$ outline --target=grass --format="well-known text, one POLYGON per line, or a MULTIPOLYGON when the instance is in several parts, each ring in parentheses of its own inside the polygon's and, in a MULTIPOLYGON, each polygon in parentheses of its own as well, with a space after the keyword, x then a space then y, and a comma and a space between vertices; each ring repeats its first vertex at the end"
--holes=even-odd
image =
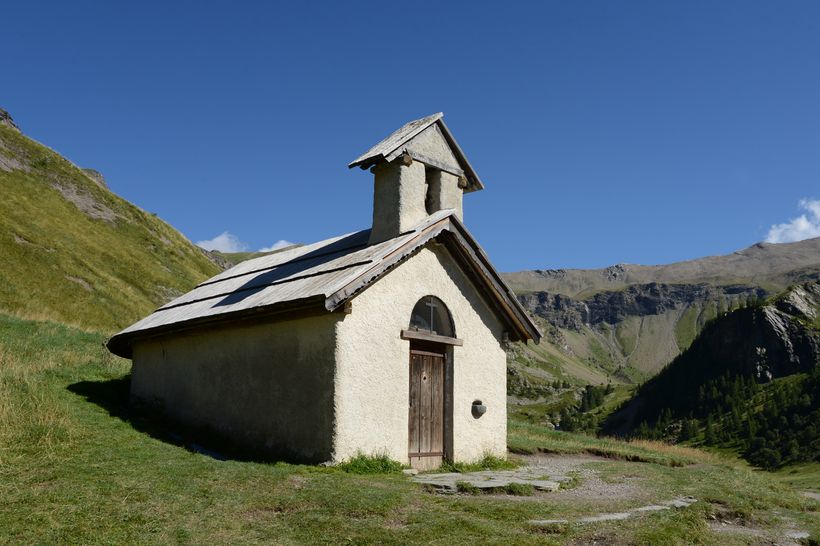
POLYGON ((502 486, 490 488, 480 488, 466 481, 457 481, 455 485, 459 493, 471 495, 496 494, 505 494, 515 496, 532 496, 536 493, 532 484, 522 483, 515 482, 502 486))
POLYGON ((710 463, 715 464, 721 462, 721 457, 697 449, 645 440, 624 441, 620 440, 594 437, 551 430, 527 422, 511 421, 508 426, 508 447, 513 453, 532 454, 537 452, 567 454, 575 454, 586 453, 621 460, 654 463, 660 465, 677 467, 701 463, 710 463))
POLYGON ((368 456, 360 453, 356 456, 336 466, 335 468, 344 472, 363 475, 400 473, 405 467, 400 463, 391 459, 387 455, 368 456))
POLYGON ((514 469, 520 466, 516 462, 491 455, 485 455, 482 459, 473 463, 457 462, 445 461, 439 469, 434 472, 455 472, 459 473, 474 472, 489 470, 505 470, 514 469))
POLYGON ((676 342, 680 350, 682 351, 689 347, 699 332, 698 318, 700 314, 700 306, 690 305, 683 313, 675 325, 675 332, 676 342))
MULTIPOLYGON (((589 464, 607 481, 640 479, 644 491, 638 499, 560 497, 560 493, 513 496, 481 495, 442 495, 429 493, 378 458, 357 458, 338 468, 214 459, 181 446, 160 426, 152 426, 127 413, 128 362, 108 355, 101 346, 105 335, 46 322, 0 316, 0 544, 113 544, 128 543, 151 544, 304 544, 406 544, 410 543, 487 544, 544 544, 587 543, 604 538, 611 544, 702 544, 733 543, 711 533, 705 523, 716 509, 741 514, 751 522, 777 529, 785 517, 818 536, 815 506, 795 493, 776 475, 756 472, 729 459, 696 451, 650 443, 626 443, 563 433, 551 433, 534 425, 511 422, 509 444, 522 450, 599 453, 611 458, 589 464), (548 533, 527 523, 533 519, 576 518, 609 510, 627 509, 681 494, 691 494, 700 500, 690 508, 643 516, 639 519, 586 526, 568 525, 548 533)), ((482 468, 501 463, 485 460, 482 468)))
POLYGON ((521 419, 534 423, 542 423, 546 418, 555 414, 559 414, 565 407, 577 405, 576 392, 576 388, 565 389, 551 396, 546 402, 536 403, 532 403, 510 406, 507 413, 512 417, 521 419))
POLYGON ((188 290, 197 283, 216 273, 218 269, 201 251, 168 224, 95 184, 75 166, 51 150, 4 126, 0 126, 0 149, 4 155, 20 162, 26 168, 9 171, 0 170, 0 252, 7 266, 0 269, 0 310, 23 317, 54 319, 62 323, 104 331, 126 326, 142 317, 169 299, 188 290), (64 192, 85 203, 86 213, 64 196, 64 192), (109 216, 96 219, 93 214, 109 216))
POLYGON ((820 462, 812 462, 788 466, 777 471, 774 476, 783 482, 796 489, 804 491, 811 491, 816 493, 820 493, 820 462))
POLYGON ((637 342, 636 332, 640 326, 640 319, 637 317, 629 317, 619 322, 616 326, 615 333, 616 339, 622 350, 623 356, 629 356, 635 349, 637 342))

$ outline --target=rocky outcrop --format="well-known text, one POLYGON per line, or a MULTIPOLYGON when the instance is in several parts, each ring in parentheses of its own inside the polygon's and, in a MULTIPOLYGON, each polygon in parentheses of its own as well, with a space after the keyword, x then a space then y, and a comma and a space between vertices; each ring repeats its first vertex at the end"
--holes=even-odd
POLYGON ((589 324, 589 310, 585 303, 560 294, 552 294, 548 292, 538 292, 520 295, 517 298, 530 313, 544 319, 553 326, 579 331, 585 324, 589 324))
POLYGON ((94 169, 86 168, 82 168, 83 173, 85 174, 100 187, 104 189, 108 189, 106 181, 103 175, 98 171, 94 169))
MULTIPOLYGON (((658 374, 643 385, 632 399, 606 420, 604 428, 608 434, 621 434, 634 430, 640 422, 654 423, 665 408, 678 418, 694 414, 701 418, 706 418, 702 408, 705 399, 706 388, 715 389, 717 384, 731 384, 734 378, 742 377, 761 383, 767 383, 777 378, 814 371, 820 363, 820 329, 811 317, 816 317, 820 306, 820 283, 813 282, 793 288, 766 304, 747 307, 722 315, 707 325, 691 345, 658 374)), ((712 399, 717 400, 719 393, 715 390, 712 399)))
POLYGON ((209 260, 217 266, 223 271, 224 271, 234 266, 235 264, 228 260, 218 252, 204 249, 200 249, 209 260))
POLYGON ((763 306, 739 310, 723 317, 704 330, 693 345, 693 349, 708 354, 713 361, 723 363, 724 367, 737 373, 753 373, 760 380, 767 380, 810 370, 820 362, 820 335, 801 321, 799 317, 780 310, 775 303, 763 306))
POLYGON ((793 288, 775 302, 775 306, 781 311, 794 316, 802 318, 811 322, 816 320, 820 306, 820 282, 814 282, 793 288))
POLYGON ((601 292, 583 300, 571 298, 563 295, 546 292, 537 292, 519 295, 519 300, 527 310, 557 327, 580 331, 584 325, 593 326, 602 323, 615 325, 631 316, 660 315, 667 311, 689 305, 717 302, 727 306, 765 297, 767 292, 758 287, 743 285, 717 286, 706 284, 675 284, 649 283, 638 285, 632 285, 622 290, 601 292))
POLYGON ((20 130, 19 128, 10 115, 4 108, 0 108, 0 125, 4 125, 10 127, 15 130, 19 132, 20 130))

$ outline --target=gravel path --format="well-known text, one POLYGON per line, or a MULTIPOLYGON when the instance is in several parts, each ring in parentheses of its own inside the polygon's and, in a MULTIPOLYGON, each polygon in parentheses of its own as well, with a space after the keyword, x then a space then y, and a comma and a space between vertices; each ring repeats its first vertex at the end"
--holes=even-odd
POLYGON ((570 499, 575 500, 589 500, 612 499, 626 500, 641 497, 644 491, 639 484, 642 478, 626 478, 622 481, 615 483, 602 480, 596 470, 584 467, 589 463, 598 462, 611 462, 611 459, 587 454, 568 455, 558 454, 537 454, 519 457, 528 465, 550 468, 550 474, 569 476, 574 474, 579 477, 579 484, 569 489, 562 489, 549 495, 550 500, 570 499))

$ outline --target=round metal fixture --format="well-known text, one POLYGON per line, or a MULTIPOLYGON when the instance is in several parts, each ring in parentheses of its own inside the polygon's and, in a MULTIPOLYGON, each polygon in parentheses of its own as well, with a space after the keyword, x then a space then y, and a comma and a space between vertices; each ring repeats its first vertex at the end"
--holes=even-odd
POLYGON ((474 400, 472 404, 472 413, 473 417, 477 419, 486 413, 487 407, 483 404, 481 400, 474 400))

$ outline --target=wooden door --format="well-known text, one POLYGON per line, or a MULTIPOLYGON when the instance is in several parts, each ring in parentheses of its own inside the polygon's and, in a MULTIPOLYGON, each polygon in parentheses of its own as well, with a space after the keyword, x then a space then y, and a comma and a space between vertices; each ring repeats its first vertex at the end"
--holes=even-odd
POLYGON ((410 355, 409 423, 409 456, 411 466, 420 470, 437 468, 442 464, 444 453, 444 406, 445 356, 444 352, 413 349, 411 346, 410 355))

